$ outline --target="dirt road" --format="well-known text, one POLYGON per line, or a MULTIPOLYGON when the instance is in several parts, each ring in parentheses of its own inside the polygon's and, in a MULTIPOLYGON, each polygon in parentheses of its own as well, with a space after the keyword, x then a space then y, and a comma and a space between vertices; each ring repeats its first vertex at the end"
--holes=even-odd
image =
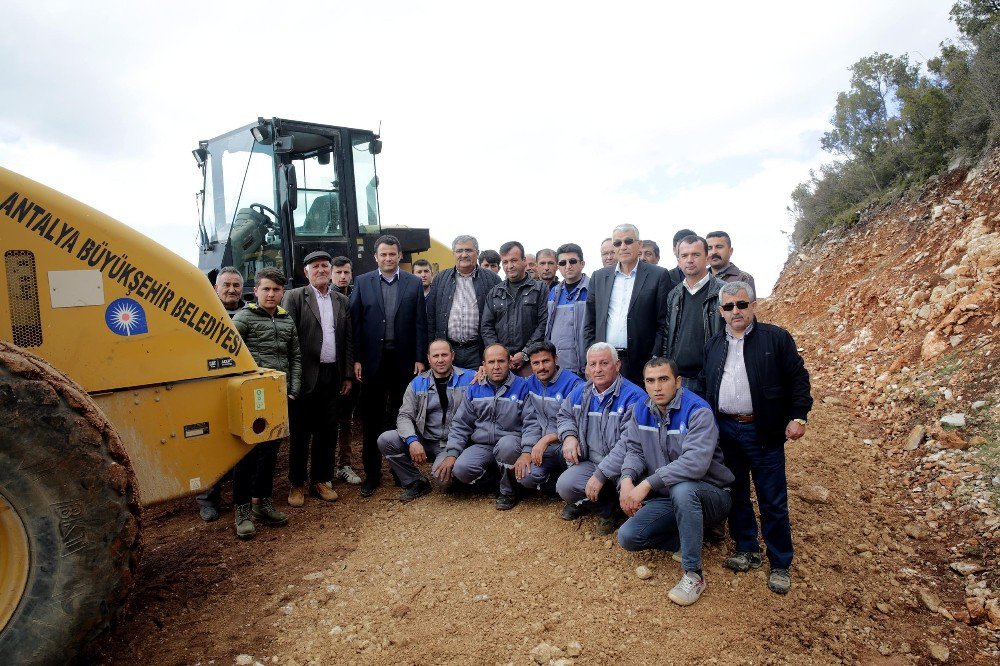
POLYGON ((395 502, 396 488, 384 488, 371 500, 362 500, 354 487, 338 486, 343 498, 332 506, 309 501, 284 529, 263 529, 252 542, 236 541, 228 514, 214 524, 201 523, 191 501, 180 501, 148 512, 144 566, 132 610, 125 624, 96 642, 91 659, 108 664, 231 664, 242 654, 262 663, 455 664, 606 663, 907 663, 928 660, 929 640, 950 651, 950 663, 975 663, 982 638, 971 629, 927 610, 916 591, 925 587, 953 608, 963 597, 958 580, 934 581, 944 554, 938 541, 915 543, 901 530, 908 519, 879 447, 862 443, 872 425, 859 422, 842 408, 817 402, 806 437, 788 448, 791 508, 796 548, 793 591, 785 598, 768 592, 764 572, 735 575, 723 569, 724 547, 708 547, 704 563, 708 589, 697 605, 682 610, 665 597, 681 571, 668 554, 629 554, 609 538, 595 535, 593 518, 567 523, 557 516, 560 505, 536 498, 502 514, 485 498, 431 495, 407 506, 395 502), (653 569, 646 581, 635 575, 639 564, 653 569))

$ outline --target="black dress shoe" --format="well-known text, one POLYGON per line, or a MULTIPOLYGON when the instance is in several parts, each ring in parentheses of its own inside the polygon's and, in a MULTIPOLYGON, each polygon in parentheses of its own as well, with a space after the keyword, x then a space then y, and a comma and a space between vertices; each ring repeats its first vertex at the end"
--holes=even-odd
POLYGON ((360 493, 361 497, 366 498, 373 496, 380 484, 380 480, 371 480, 367 479, 361 484, 360 493))
POLYGON ((409 486, 400 494, 399 498, 403 503, 408 502, 430 493, 432 490, 432 485, 427 479, 420 479, 409 486))

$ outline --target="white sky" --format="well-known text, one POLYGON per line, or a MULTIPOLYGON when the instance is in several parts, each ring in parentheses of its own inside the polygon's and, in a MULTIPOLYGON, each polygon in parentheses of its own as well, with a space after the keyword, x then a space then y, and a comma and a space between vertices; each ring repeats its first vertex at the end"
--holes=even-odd
POLYGON ((530 251, 571 241, 582 244, 590 272, 600 267, 599 243, 617 223, 632 222, 669 253, 670 238, 682 226, 702 233, 721 228, 733 235, 735 263, 755 276, 761 295, 768 294, 787 256, 789 192, 828 156, 818 148, 839 91, 848 89, 848 66, 872 52, 907 53, 919 63, 939 53, 939 42, 956 34, 947 16, 951 1, 911 0, 747 3, 583 2, 247 2, 35 2, 7 3, 0 52, 0 165, 41 181, 134 226, 192 262, 197 259, 194 193, 201 187, 191 151, 199 142, 266 116, 376 129, 381 120, 384 149, 379 161, 382 224, 425 227, 446 244, 458 233, 476 234, 483 249, 520 239, 530 251))

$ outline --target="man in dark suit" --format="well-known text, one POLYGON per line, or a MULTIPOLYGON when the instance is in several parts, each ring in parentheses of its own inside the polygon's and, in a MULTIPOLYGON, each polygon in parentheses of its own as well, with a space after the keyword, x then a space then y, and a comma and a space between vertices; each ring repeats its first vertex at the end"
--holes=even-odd
POLYGON ((380 483, 382 459, 377 443, 378 435, 393 428, 406 386, 415 374, 423 371, 427 350, 427 326, 425 301, 421 279, 412 274, 398 270, 401 256, 399 239, 390 235, 383 235, 376 241, 375 252, 378 269, 357 277, 350 301, 350 310, 354 328, 355 352, 354 372, 356 380, 362 383, 360 406, 363 428, 362 459, 366 477, 361 489, 362 497, 372 497, 380 483))
POLYGON ((637 385, 642 385, 643 366, 660 346, 659 335, 666 313, 666 297, 670 290, 671 282, 666 269, 639 260, 641 249, 639 230, 632 224, 622 224, 613 229, 612 240, 618 261, 613 265, 598 270, 591 276, 586 304, 584 335, 587 349, 595 342, 606 342, 615 348, 622 363, 621 374, 637 385))
POLYGON ((302 364, 302 385, 299 399, 289 403, 291 422, 289 461, 289 505, 295 507, 303 506, 307 476, 307 465, 311 456, 310 492, 324 501, 334 501, 338 496, 331 486, 334 472, 334 454, 338 433, 338 396, 349 394, 353 372, 353 333, 347 297, 331 286, 331 257, 326 251, 315 251, 304 257, 304 273, 310 284, 288 291, 284 296, 283 305, 295 323, 299 341, 302 364))

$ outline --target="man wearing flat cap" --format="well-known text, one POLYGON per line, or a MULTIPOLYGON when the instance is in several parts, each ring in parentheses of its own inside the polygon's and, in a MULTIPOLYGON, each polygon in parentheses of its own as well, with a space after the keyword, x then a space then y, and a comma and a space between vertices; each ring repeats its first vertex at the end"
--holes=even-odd
POLYGON ((296 400, 289 402, 291 429, 289 460, 289 505, 295 507, 303 506, 307 483, 309 493, 322 500, 332 502, 338 498, 332 487, 334 468, 333 457, 338 435, 338 398, 350 392, 354 361, 353 336, 348 299, 331 285, 332 257, 326 251, 314 251, 304 258, 304 273, 310 285, 287 291, 282 304, 296 324, 302 361, 302 389, 296 400))

